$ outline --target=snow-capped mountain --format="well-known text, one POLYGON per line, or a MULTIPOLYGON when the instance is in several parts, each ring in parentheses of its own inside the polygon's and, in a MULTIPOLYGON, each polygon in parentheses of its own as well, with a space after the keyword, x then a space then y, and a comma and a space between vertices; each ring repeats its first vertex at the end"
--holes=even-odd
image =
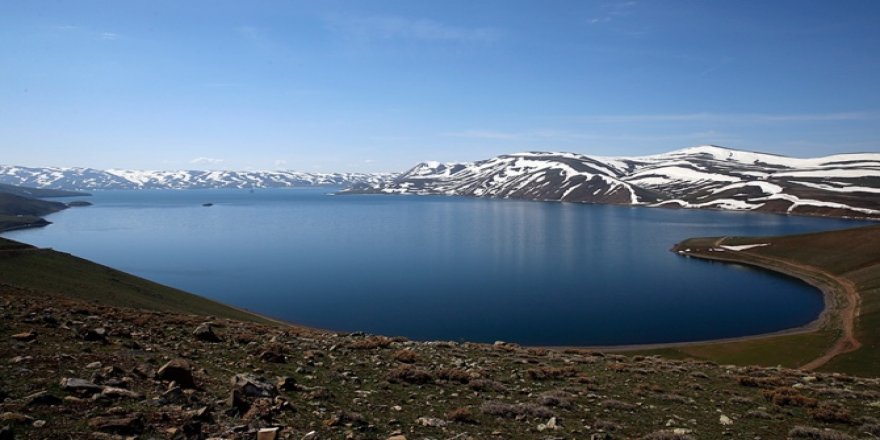
POLYGON ((880 153, 845 154, 807 159, 743 151, 714 146, 699 146, 657 155, 637 157, 605 157, 566 153, 533 152, 505 155, 472 163, 450 163, 424 162, 390 181, 357 185, 347 192, 410 194, 437 194, 479 196, 553 201, 624 204, 653 206, 765 211, 798 214, 880 218, 880 153))
POLYGON ((196 171, 192 170, 170 171, 143 171, 112 169, 108 170, 100 170, 88 168, 33 168, 9 166, 0 166, 0 183, 30 187, 79 190, 120 189, 183 189, 206 188, 266 188, 316 186, 350 186, 356 184, 378 185, 383 182, 392 179, 396 175, 385 173, 307 173, 291 171, 196 171))

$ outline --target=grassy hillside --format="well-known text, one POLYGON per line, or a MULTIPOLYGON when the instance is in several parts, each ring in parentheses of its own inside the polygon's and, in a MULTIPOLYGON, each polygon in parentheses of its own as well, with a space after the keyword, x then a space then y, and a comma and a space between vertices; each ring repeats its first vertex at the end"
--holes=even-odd
POLYGON ((828 320, 819 330, 802 334, 786 335, 729 343, 694 345, 655 351, 670 356, 691 356, 725 363, 800 366, 819 357, 833 346, 845 332, 839 319, 848 302, 836 280, 852 285, 860 298, 855 317, 854 336, 862 346, 856 350, 836 356, 819 369, 869 376, 880 375, 880 225, 845 230, 777 237, 721 237, 691 239, 677 245, 676 249, 684 251, 690 256, 756 265, 791 274, 831 291, 828 320), (769 245, 736 251, 718 247, 769 243, 769 245))
POLYGON ((0 284, 50 295, 62 295, 106 305, 139 308, 150 310, 215 316, 248 321, 267 321, 249 313, 179 290, 165 286, 67 254, 47 249, 40 249, 0 237, 0 284))
POLYGON ((0 192, 0 215, 22 215, 41 216, 56 212, 67 208, 67 205, 63 203, 34 199, 13 194, 0 192))

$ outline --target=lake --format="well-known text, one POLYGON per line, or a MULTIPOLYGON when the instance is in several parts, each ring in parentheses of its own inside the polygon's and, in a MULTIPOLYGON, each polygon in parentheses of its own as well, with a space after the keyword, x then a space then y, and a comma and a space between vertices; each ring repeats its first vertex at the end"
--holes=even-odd
POLYGON ((861 222, 752 213, 659 209, 434 196, 330 195, 331 188, 266 190, 102 191, 87 199, 95 206, 69 209, 47 217, 55 223, 45 228, 3 233, 7 238, 64 251, 184 290, 298 324, 341 331, 358 331, 428 340, 504 341, 540 345, 607 345, 701 340, 752 335, 800 326, 814 320, 824 307, 821 292, 799 281, 765 271, 680 257, 668 250, 674 243, 692 236, 773 235, 854 227, 861 222))

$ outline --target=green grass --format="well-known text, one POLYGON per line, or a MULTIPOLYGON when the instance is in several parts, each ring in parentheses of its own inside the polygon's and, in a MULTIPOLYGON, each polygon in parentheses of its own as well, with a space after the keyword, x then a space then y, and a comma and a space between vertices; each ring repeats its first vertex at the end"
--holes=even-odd
POLYGON ((105 305, 181 313, 214 316, 247 321, 270 322, 269 320, 202 297, 147 280, 67 254, 51 250, 41 250, 10 240, 0 238, 0 283, 35 292, 73 297, 105 305))
MULTIPOLYGON (((731 245, 755 243, 769 243, 771 245, 734 253, 729 252, 725 255, 749 263, 749 254, 771 257, 794 263, 812 266, 854 282, 861 297, 861 308, 856 323, 856 338, 863 344, 859 350, 837 357, 819 369, 865 376, 880 375, 880 225, 836 231, 776 237, 731 237, 725 239, 724 244, 731 245)), ((668 348, 650 352, 675 357, 694 357, 718 362, 743 365, 754 364, 796 367, 818 357, 832 345, 840 332, 833 321, 829 326, 811 333, 780 336, 726 343, 706 344, 668 348)), ((712 246, 717 238, 694 238, 681 243, 680 248, 700 249, 712 246)))

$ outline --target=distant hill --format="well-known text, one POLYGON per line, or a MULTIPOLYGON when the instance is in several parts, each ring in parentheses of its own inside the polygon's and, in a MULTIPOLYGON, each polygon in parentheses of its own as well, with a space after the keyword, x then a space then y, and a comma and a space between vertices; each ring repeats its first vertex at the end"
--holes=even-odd
POLYGON ((0 193, 6 193, 25 197, 38 198, 72 197, 78 197, 89 196, 91 195, 85 192, 42 188, 26 187, 0 183, 0 193))
POLYGON ((124 189, 193 189, 216 188, 274 188, 324 186, 339 186, 346 187, 356 184, 377 184, 393 178, 397 174, 383 173, 310 173, 291 171, 206 171, 192 170, 158 171, 123 170, 119 169, 103 170, 88 168, 69 168, 49 167, 35 168, 11 166, 0 166, 0 183, 4 184, 68 190, 124 189))
POLYGON ((471 163, 451 163, 423 162, 391 181, 358 185, 346 192, 353 193, 424 194, 458 195, 552 201, 633 205, 660 207, 747 210, 781 213, 880 219, 880 153, 845 154, 807 159, 743 151, 715 146, 700 146, 652 156, 632 157, 602 157, 570 153, 532 152, 506 155, 471 163))
POLYGON ((53 213, 67 208, 66 204, 59 202, 40 200, 8 193, 0 192, 0 215, 9 215, 11 216, 20 215, 41 216, 53 213))

